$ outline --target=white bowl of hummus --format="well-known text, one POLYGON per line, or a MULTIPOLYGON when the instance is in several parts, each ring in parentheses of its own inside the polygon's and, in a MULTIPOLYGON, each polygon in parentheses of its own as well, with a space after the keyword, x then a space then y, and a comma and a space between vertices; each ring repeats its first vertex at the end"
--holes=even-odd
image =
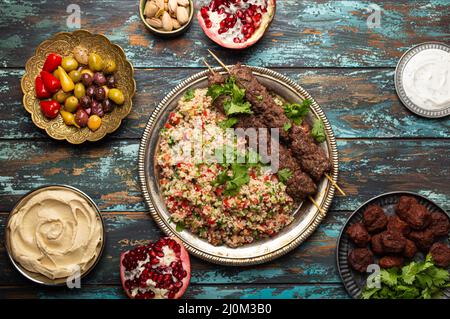
POLYGON ((101 215, 97 206, 87 195, 75 188, 63 185, 53 185, 36 189, 22 197, 12 210, 8 218, 6 230, 6 248, 13 265, 27 278, 37 283, 45 285, 66 285, 69 280, 73 282, 77 279, 87 275, 96 265, 103 251, 105 240, 104 226, 101 215))

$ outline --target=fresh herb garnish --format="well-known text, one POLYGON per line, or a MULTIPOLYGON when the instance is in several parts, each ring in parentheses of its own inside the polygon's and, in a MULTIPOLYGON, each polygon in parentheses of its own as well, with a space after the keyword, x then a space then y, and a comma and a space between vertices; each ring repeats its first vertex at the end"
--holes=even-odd
POLYGON ((219 122, 218 124, 220 128, 224 129, 231 128, 239 121, 235 118, 231 117, 227 119, 219 122))
POLYGON ((292 127, 292 123, 290 122, 286 122, 283 126, 283 130, 287 132, 292 127))
POLYGON ((326 136, 325 129, 323 122, 319 119, 316 119, 315 121, 312 129, 311 132, 312 137, 318 142, 321 143, 325 141, 326 140, 326 136))
POLYGON ((293 174, 291 170, 287 168, 281 170, 279 170, 277 174, 279 179, 282 183, 286 184, 286 183, 293 174))
POLYGON ((362 293, 362 299, 424 299, 441 298, 443 288, 449 287, 450 273, 445 269, 436 267, 433 263, 431 255, 428 255, 424 262, 411 262, 400 269, 396 268, 382 269, 379 276, 381 286, 371 288, 365 287, 362 293))
POLYGON ((293 122, 297 125, 301 125, 303 119, 308 113, 310 109, 310 105, 312 104, 311 100, 307 99, 303 100, 301 104, 297 103, 289 104, 284 105, 284 111, 287 117, 293 122))
POLYGON ((176 225, 176 231, 179 232, 183 231, 185 228, 185 226, 183 222, 181 221, 179 221, 176 225))
POLYGON ((187 90, 184 95, 184 101, 186 101, 187 102, 192 100, 195 96, 194 90, 191 88, 187 90))
POLYGON ((208 89, 207 96, 211 96, 214 102, 218 97, 223 95, 228 97, 224 102, 224 109, 227 116, 234 114, 252 114, 251 107, 251 103, 244 101, 245 93, 245 89, 242 89, 237 85, 234 77, 229 77, 223 85, 215 84, 211 85, 208 89))
POLYGON ((225 185, 223 194, 227 196, 233 196, 237 194, 242 186, 248 183, 250 179, 248 172, 248 165, 235 163, 231 165, 231 175, 228 174, 228 172, 230 165, 225 165, 223 171, 218 175, 216 179, 212 184, 214 186, 225 185))

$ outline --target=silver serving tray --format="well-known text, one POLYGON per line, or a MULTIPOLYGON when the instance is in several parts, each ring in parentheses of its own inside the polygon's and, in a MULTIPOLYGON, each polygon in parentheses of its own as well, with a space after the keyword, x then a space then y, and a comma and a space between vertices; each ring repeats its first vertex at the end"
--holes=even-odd
MULTIPOLYGON (((314 198, 324 212, 320 212, 310 201, 305 201, 296 208, 294 221, 273 237, 257 241, 253 243, 236 248, 232 248, 225 246, 215 246, 186 230, 177 233, 175 224, 169 222, 170 214, 166 208, 159 189, 159 180, 155 157, 157 153, 159 142, 159 132, 168 119, 169 113, 177 108, 177 103, 187 89, 206 88, 208 71, 203 71, 183 81, 168 94, 158 105, 147 123, 141 142, 139 152, 139 174, 141 186, 145 200, 152 216, 160 228, 169 236, 175 236, 182 240, 189 252, 202 259, 217 264, 238 266, 264 263, 281 256, 294 249, 309 237, 325 217, 334 196, 335 187, 324 177, 318 186, 318 192, 314 198)), ((332 171, 330 175, 335 182, 338 177, 338 155, 335 138, 331 126, 322 109, 306 90, 289 78, 281 74, 265 68, 257 67, 251 67, 258 80, 276 94, 288 101, 300 101, 304 99, 310 99, 314 102, 311 107, 312 111, 308 116, 307 121, 312 122, 314 118, 313 113, 323 121, 328 139, 322 145, 332 162, 332 171)), ((215 72, 220 72, 221 68, 216 68, 215 72)))
POLYGON ((450 53, 450 46, 444 43, 436 42, 427 42, 416 45, 403 54, 398 63, 395 70, 394 81, 397 94, 401 101, 409 110, 418 115, 423 117, 430 118, 439 118, 444 117, 450 115, 450 103, 441 109, 433 110, 429 110, 424 108, 420 105, 416 104, 409 99, 405 92, 403 85, 403 73, 406 66, 409 61, 418 53, 424 50, 433 49, 437 49, 445 51, 450 53))

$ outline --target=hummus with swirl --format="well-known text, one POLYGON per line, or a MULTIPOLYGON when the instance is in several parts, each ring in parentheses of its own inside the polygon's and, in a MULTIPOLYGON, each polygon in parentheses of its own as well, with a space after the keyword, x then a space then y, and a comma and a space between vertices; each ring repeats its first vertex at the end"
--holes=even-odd
POLYGON ((41 274, 52 280, 70 276, 78 271, 82 274, 90 268, 96 260, 101 250, 103 239, 103 224, 94 207, 81 195, 69 189, 59 188, 61 189, 45 189, 27 199, 10 217, 7 230, 11 255, 13 259, 28 271, 41 274))

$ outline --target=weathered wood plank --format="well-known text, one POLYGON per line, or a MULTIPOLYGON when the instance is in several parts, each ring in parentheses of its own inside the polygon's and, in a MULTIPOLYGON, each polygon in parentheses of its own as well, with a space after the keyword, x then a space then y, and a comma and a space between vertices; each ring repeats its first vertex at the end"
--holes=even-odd
MULTIPOLYGON (((401 104, 396 95, 393 80, 393 70, 389 69, 279 69, 279 71, 296 80, 307 89, 323 108, 333 126, 336 136, 340 138, 375 138, 436 137, 443 138, 450 137, 450 118, 438 119, 434 120, 422 118, 411 113, 401 104)), ((135 97, 132 111, 121 127, 111 138, 140 138, 147 121, 159 101, 182 80, 201 70, 199 69, 169 69, 163 70, 148 69, 136 71, 136 77, 138 93, 135 97)), ((31 118, 22 106, 22 95, 20 87, 20 79, 23 74, 22 70, 0 70, 0 139, 48 138, 46 134, 31 122, 31 118)))
MULTIPOLYGON (((285 285, 272 284, 264 286, 241 285, 235 286, 226 285, 222 286, 198 285, 191 285, 188 289, 184 297, 187 299, 289 299, 338 299, 349 298, 341 284, 307 285, 285 285)), ((0 287, 0 299, 7 299, 24 298, 31 299, 35 298, 48 299, 60 298, 67 299, 121 299, 126 298, 120 286, 83 286, 79 289, 57 288, 39 287, 33 286, 31 287, 0 287)))
MULTIPOLYGON (((208 284, 269 283, 273 282, 280 283, 340 283, 335 264, 335 252, 336 240, 343 225, 350 212, 330 212, 327 218, 315 233, 301 246, 285 256, 269 263, 262 265, 247 267, 226 267, 204 262, 196 258, 192 258, 192 282, 198 284, 208 284)), ((107 234, 105 251, 100 262, 92 273, 82 281, 86 284, 120 284, 119 266, 120 253, 149 240, 155 241, 163 234, 146 212, 134 212, 110 213, 104 212, 103 217, 105 222, 107 234)), ((4 245, 0 240, 0 254, 5 258, 0 258, 0 286, 23 285, 30 284, 11 265, 6 255, 4 245)), ((7 214, 3 212, 0 216, 0 237, 3 241, 7 214)))
MULTIPOLYGON (((9 211, 21 195, 36 187, 53 183, 70 184, 88 193, 104 211, 146 211, 138 182, 137 159, 139 140, 112 140, 107 138, 99 143, 75 147, 63 142, 46 140, 32 141, 0 141, 0 211, 9 211)), ((387 191, 402 190, 415 191, 427 196, 449 209, 448 177, 450 172, 448 140, 338 140, 338 146, 340 157, 340 183, 347 192, 348 197, 336 197, 333 204, 335 210, 354 210, 363 202, 374 196, 387 191)))
MULTIPOLYGON (((176 39, 170 40, 155 37, 146 30, 139 17, 137 1, 122 0, 118 1, 107 0, 91 1, 84 0, 77 2, 82 12, 81 19, 81 27, 90 31, 107 35, 110 39, 124 48, 127 56, 137 67, 197 67, 202 65, 201 58, 207 55, 206 47, 221 51, 220 55, 228 62, 233 62, 237 59, 253 64, 278 66, 339 67, 382 66, 394 67, 397 60, 406 49, 417 43, 431 40, 445 42, 449 42, 450 36, 448 28, 449 16, 448 0, 422 1, 376 1, 382 10, 380 27, 369 29, 366 22, 370 14, 368 10, 372 1, 305 1, 285 0, 276 2, 278 6, 276 18, 265 38, 252 48, 239 52, 224 50, 215 45, 204 35, 196 20, 187 34, 176 39)), ((69 30, 66 21, 68 14, 66 10, 71 1, 39 2, 30 0, 22 1, 13 0, 2 4, 1 10, 2 18, 0 25, 3 31, 0 43, 0 65, 7 67, 18 67, 23 66, 27 58, 32 55, 36 46, 56 32, 69 30)))

